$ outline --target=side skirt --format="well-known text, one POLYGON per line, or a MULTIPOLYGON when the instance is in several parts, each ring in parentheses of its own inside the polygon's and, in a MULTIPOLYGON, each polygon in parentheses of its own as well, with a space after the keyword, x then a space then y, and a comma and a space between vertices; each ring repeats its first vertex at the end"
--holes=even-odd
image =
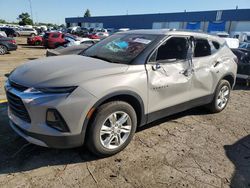
POLYGON ((165 117, 168 116, 181 112, 185 111, 192 108, 208 104, 212 102, 214 96, 213 94, 211 95, 206 96, 191 100, 181 104, 176 105, 171 107, 165 108, 165 109, 154 112, 151 113, 147 115, 147 123, 150 123, 154 121, 165 117))

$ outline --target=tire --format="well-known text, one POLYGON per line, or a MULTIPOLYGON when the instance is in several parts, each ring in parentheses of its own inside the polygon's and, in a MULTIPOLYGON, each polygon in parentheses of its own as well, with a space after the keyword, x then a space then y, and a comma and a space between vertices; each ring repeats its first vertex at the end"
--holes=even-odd
POLYGON ((213 113, 218 113, 224 110, 226 107, 229 101, 230 97, 231 90, 231 86, 229 82, 226 80, 221 80, 218 85, 215 92, 214 97, 212 102, 207 106, 209 110, 213 113))
POLYGON ((7 47, 3 45, 0 45, 0 55, 3 55, 7 53, 8 51, 7 47))
POLYGON ((90 151, 94 154, 100 157, 105 157, 113 155, 121 151, 129 144, 135 133, 137 125, 137 120, 136 113, 132 106, 126 102, 120 101, 115 101, 104 104, 98 108, 94 118, 92 122, 89 126, 87 137, 87 146, 90 151))
POLYGON ((33 33, 29 36, 34 37, 36 35, 33 33))
POLYGON ((33 44, 36 46, 37 46, 41 45, 41 41, 37 41, 33 44))

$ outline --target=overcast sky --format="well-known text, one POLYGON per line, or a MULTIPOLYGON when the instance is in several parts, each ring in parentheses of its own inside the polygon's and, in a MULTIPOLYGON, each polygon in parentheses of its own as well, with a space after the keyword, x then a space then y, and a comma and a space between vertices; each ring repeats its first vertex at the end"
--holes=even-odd
POLYGON ((102 0, 34 0, 0 0, 0 19, 4 19, 8 21, 16 21, 19 14, 23 12, 31 12, 29 1, 31 1, 33 13, 33 17, 35 22, 48 22, 52 23, 61 24, 65 22, 65 17, 73 17, 82 16, 85 10, 88 8, 90 9, 92 16, 122 15, 129 14, 163 13, 174 12, 183 12, 184 10, 191 11, 216 10, 229 9, 235 9, 238 4, 239 9, 250 8, 250 0, 170 0, 102 0))

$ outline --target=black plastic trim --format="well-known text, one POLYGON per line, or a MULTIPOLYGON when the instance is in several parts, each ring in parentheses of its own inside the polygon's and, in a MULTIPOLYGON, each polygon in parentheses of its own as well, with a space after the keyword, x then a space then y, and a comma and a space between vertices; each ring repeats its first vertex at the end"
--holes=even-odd
POLYGON ((214 95, 210 95, 191 100, 187 102, 170 107, 148 114, 148 119, 147 123, 150 123, 154 121, 177 113, 182 112, 189 109, 203 105, 210 104, 208 103, 212 102, 214 95))

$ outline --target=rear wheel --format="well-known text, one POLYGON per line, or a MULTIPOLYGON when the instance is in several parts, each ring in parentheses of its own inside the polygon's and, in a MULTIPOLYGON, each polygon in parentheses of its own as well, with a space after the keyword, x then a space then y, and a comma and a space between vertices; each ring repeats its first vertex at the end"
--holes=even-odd
POLYGON ((121 101, 113 101, 115 102, 110 102, 103 105, 98 108, 97 112, 92 124, 90 126, 87 139, 87 144, 90 151, 99 156, 108 156, 113 155, 123 150, 130 142, 136 130, 137 123, 137 119, 136 114, 132 106, 125 102, 121 101))
POLYGON ((213 101, 208 105, 208 107, 211 112, 216 113, 220 112, 225 109, 228 103, 230 95, 231 89, 231 87, 230 83, 226 80, 221 80, 218 85, 217 87, 213 101))
POLYGON ((33 33, 29 36, 34 37, 36 35, 33 33))
POLYGON ((0 55, 3 55, 7 53, 8 51, 7 47, 3 45, 0 45, 0 55))
POLYGON ((35 46, 37 46, 41 45, 41 41, 36 41, 35 44, 35 46))

